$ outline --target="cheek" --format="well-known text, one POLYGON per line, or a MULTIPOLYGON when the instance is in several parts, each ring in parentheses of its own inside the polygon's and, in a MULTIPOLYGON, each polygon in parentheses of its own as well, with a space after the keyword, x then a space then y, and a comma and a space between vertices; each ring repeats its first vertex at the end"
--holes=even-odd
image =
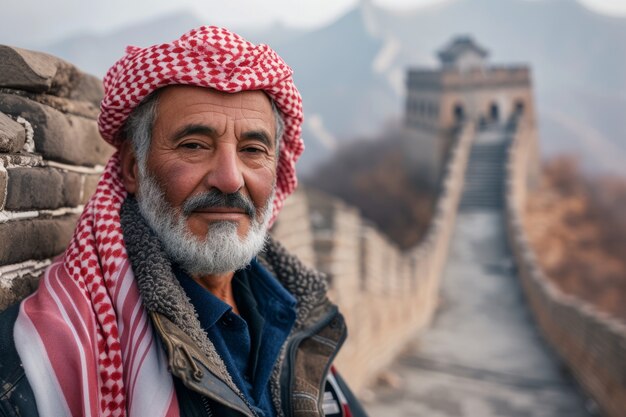
POLYGON ((255 171, 250 175, 246 181, 248 185, 248 190, 250 193, 256 207, 260 209, 264 207, 268 199, 271 195, 272 189, 274 185, 276 172, 273 166, 269 168, 263 168, 255 171))
POLYGON ((176 162, 171 163, 163 164, 155 170, 157 174, 153 174, 161 186, 165 194, 165 199, 171 204, 175 206, 181 205, 184 200, 192 194, 198 180, 198 171, 193 169, 187 164, 176 162))

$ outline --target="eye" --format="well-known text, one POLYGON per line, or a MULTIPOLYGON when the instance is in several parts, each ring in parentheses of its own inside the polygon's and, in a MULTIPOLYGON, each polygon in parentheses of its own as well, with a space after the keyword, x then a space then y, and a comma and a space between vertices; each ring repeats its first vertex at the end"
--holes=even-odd
POLYGON ((187 149, 195 150, 200 149, 202 148, 201 144, 193 142, 191 142, 181 143, 180 147, 187 149))
POLYGON ((266 151, 263 148, 255 146, 247 146, 243 148, 242 147, 242 152, 255 154, 256 153, 262 153, 266 151))

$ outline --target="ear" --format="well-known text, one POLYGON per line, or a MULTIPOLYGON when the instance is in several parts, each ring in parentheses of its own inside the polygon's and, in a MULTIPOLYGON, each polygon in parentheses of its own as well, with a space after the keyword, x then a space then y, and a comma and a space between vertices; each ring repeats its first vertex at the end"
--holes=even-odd
POLYGON ((139 180, 138 175, 138 164, 136 156, 130 140, 124 140, 120 147, 120 156, 122 180, 127 191, 131 194, 137 194, 139 180))

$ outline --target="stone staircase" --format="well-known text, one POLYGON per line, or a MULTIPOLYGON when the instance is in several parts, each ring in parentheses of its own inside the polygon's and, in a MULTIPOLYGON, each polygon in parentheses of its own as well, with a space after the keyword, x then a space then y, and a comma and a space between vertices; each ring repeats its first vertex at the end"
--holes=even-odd
POLYGON ((370 416, 489 417, 593 417, 590 404, 569 375, 563 371, 562 363, 546 345, 528 308, 507 241, 502 188, 504 184, 507 143, 506 128, 493 126, 477 133, 472 146, 460 211, 457 216, 439 294, 437 313, 430 327, 415 337, 388 371, 388 380, 398 382, 376 388, 376 401, 366 405, 370 416))
POLYGON ((472 148, 465 178, 465 184, 460 209, 464 211, 470 210, 501 209, 503 206, 504 184, 507 143, 504 133, 500 130, 480 132, 477 136, 472 148))

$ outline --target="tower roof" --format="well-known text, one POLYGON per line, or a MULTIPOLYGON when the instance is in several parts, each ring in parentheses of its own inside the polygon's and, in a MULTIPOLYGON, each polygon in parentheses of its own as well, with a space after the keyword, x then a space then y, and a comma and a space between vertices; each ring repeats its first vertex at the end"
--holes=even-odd
POLYGON ((460 57, 468 53, 474 53, 484 60, 488 57, 489 53, 486 49, 480 46, 469 36, 458 36, 451 41, 448 45, 438 52, 441 63, 445 66, 450 65, 454 65, 460 57))

